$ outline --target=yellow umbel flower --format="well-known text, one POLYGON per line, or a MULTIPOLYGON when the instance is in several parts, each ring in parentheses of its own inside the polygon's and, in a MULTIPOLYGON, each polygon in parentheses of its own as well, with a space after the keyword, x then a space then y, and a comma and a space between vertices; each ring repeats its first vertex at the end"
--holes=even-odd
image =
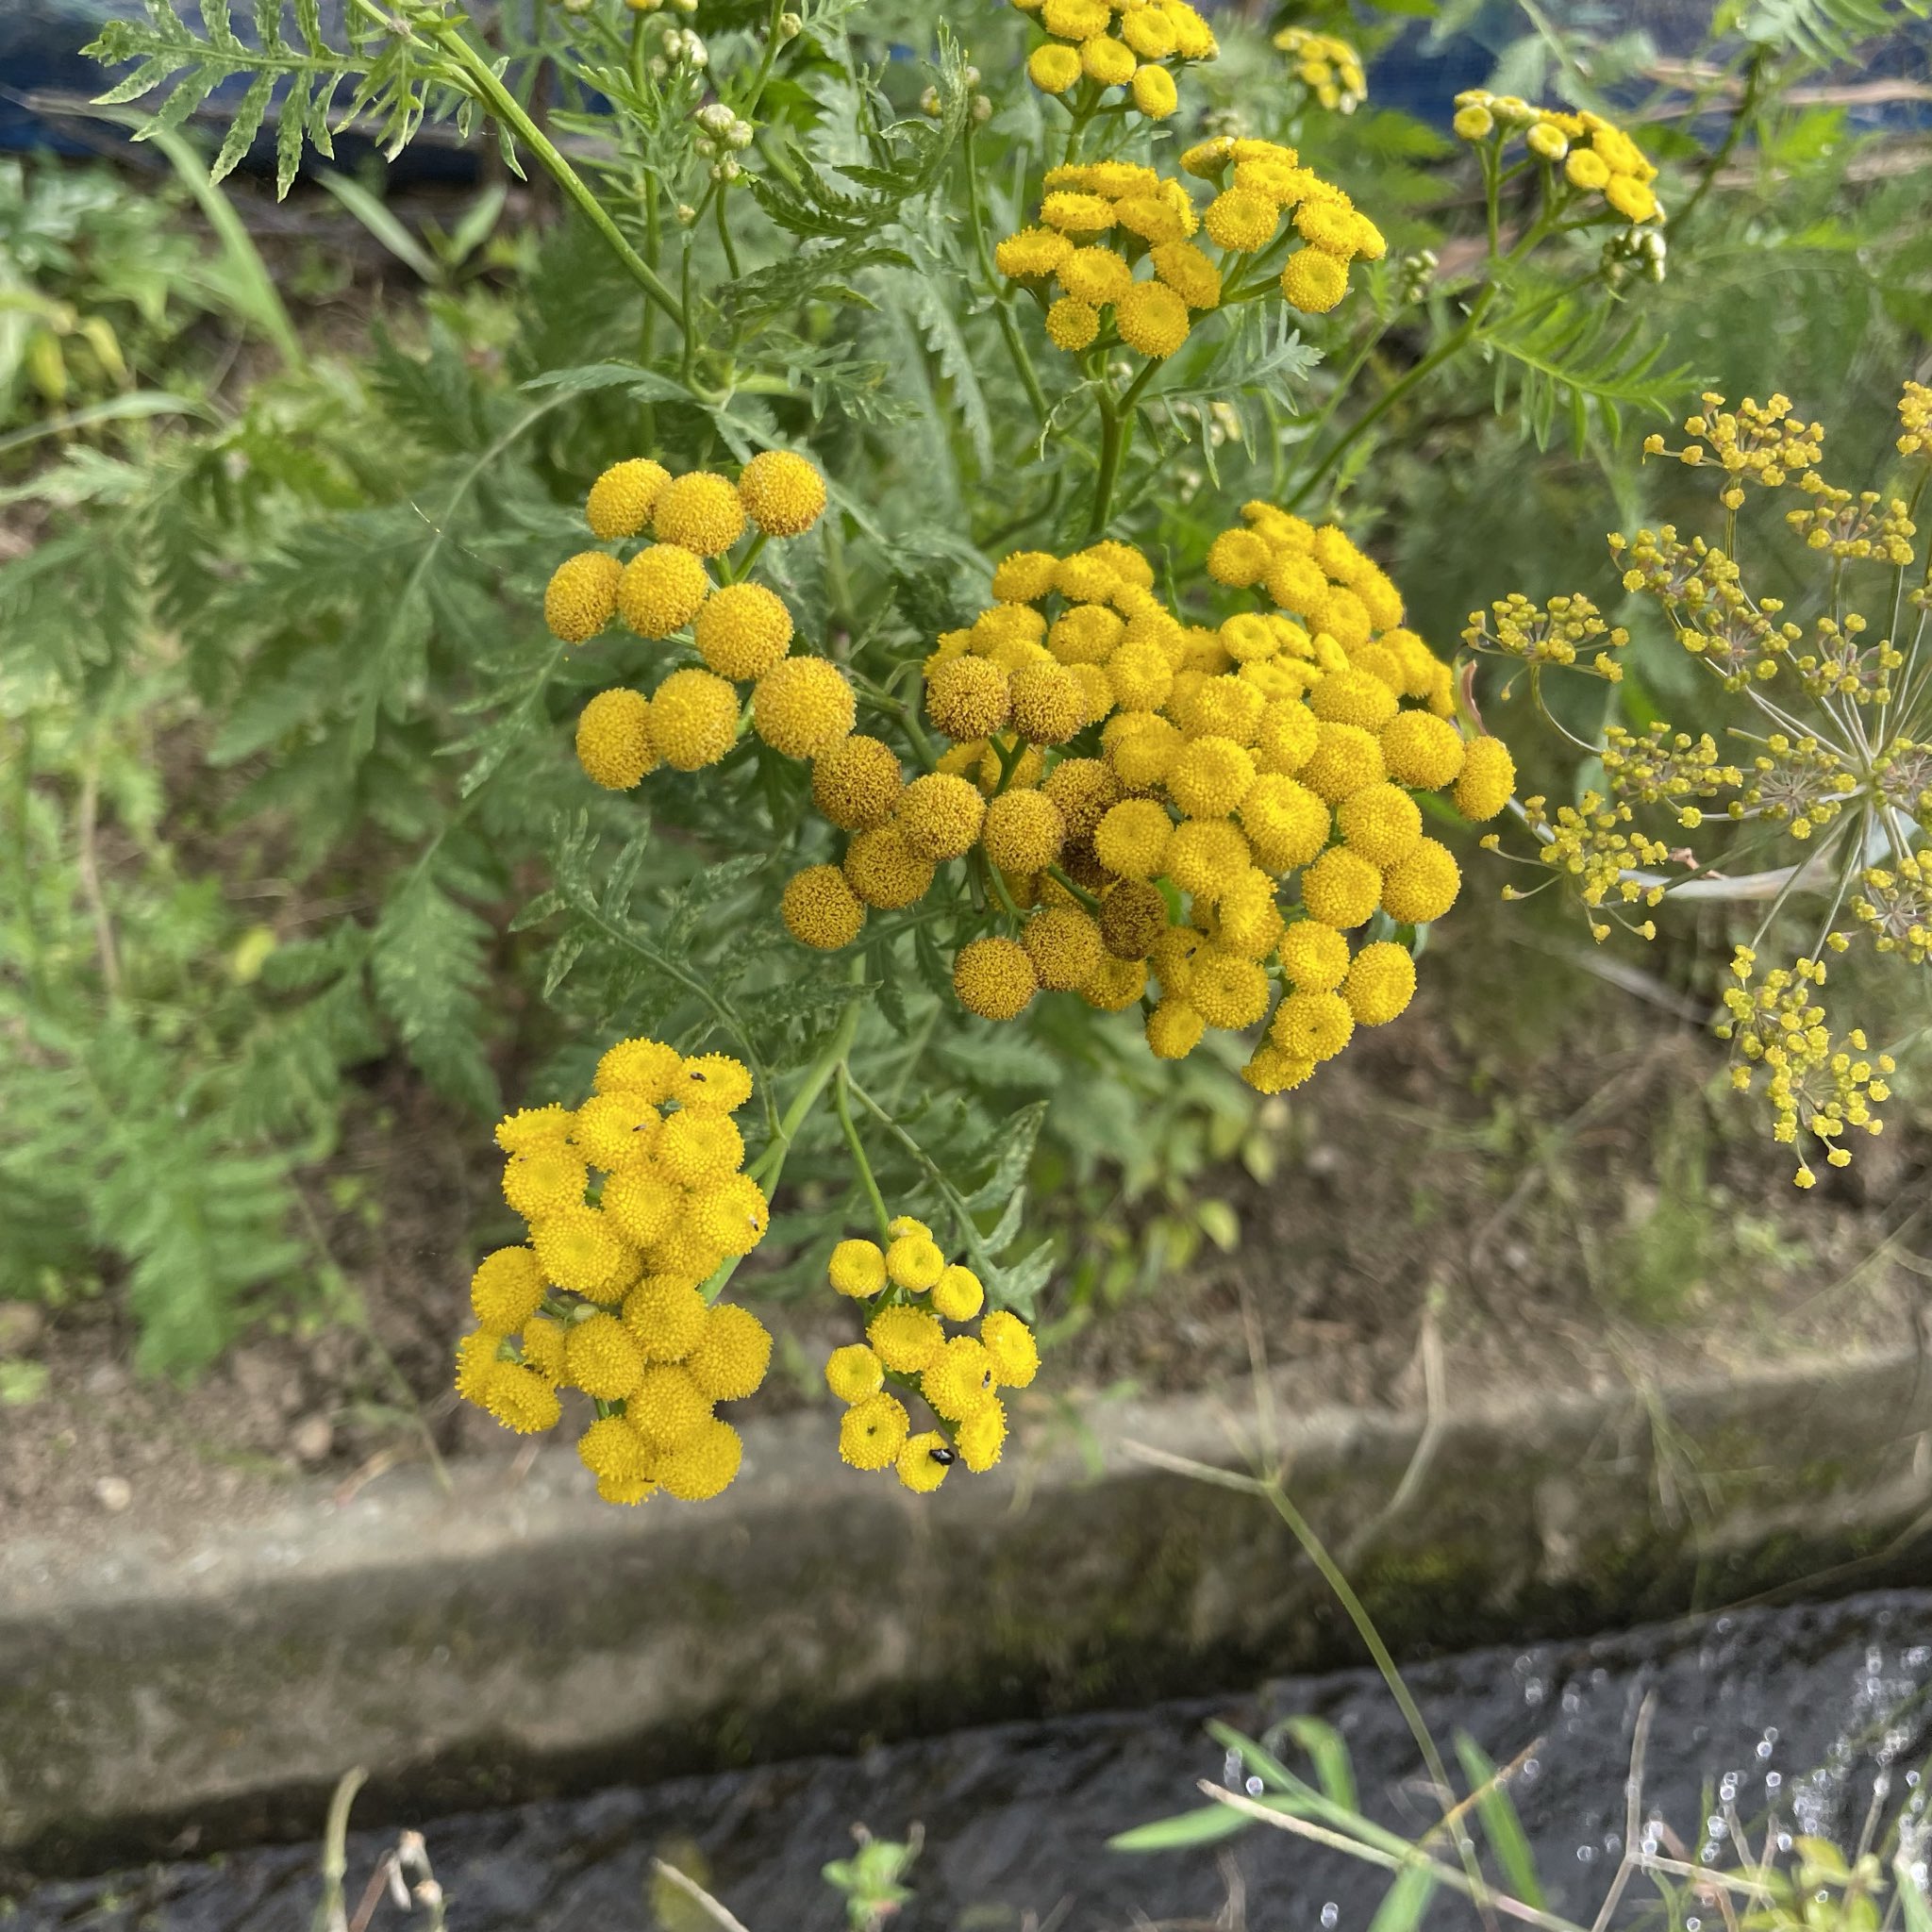
POLYGON ((544 621, 553 634, 568 644, 583 643, 602 631, 618 609, 623 564, 604 552, 582 552, 559 564, 549 580, 544 596, 544 621))
POLYGON ((736 1125, 724 1116, 682 1109, 667 1118, 658 1135, 656 1157, 668 1176, 688 1188, 697 1189, 714 1185, 738 1170, 743 1158, 743 1141, 736 1125))
POLYGON ((896 1398, 879 1391, 855 1401, 841 1420, 839 1438, 840 1456, 849 1466, 861 1471, 876 1471, 891 1467, 907 1439, 910 1422, 906 1409, 896 1398))
POLYGON ((692 638, 708 670, 733 681, 758 680, 786 656, 793 636, 793 622, 783 601, 765 586, 741 581, 713 591, 696 614, 692 638))
POLYGON ((738 1400, 750 1396, 762 1385, 769 1364, 774 1341, 769 1331, 749 1309, 738 1305, 721 1303, 711 1307, 701 1339, 684 1364, 702 1394, 715 1401, 738 1400))
POLYGON ((824 476, 810 460, 795 452, 773 450, 757 453, 745 465, 739 479, 738 493, 754 525, 767 536, 782 538, 800 536, 812 528, 823 514, 828 499, 824 476))
POLYGON ((887 1285, 886 1257, 876 1244, 867 1240, 848 1239, 837 1242, 831 1254, 828 1272, 830 1283, 839 1293, 857 1298, 869 1298, 881 1292, 887 1285))
POLYGON ((1363 947, 1350 965, 1341 991, 1357 1024, 1382 1025, 1398 1017, 1410 1003, 1417 984, 1414 959, 1406 948, 1390 941, 1378 941, 1363 947))
POLYGON ((1422 924, 1442 917, 1451 908, 1459 891, 1460 874, 1457 861, 1446 846, 1424 837, 1412 851, 1383 875, 1380 896, 1381 908, 1399 923, 1422 924))
POLYGON ((867 1328, 867 1340, 888 1369, 899 1374, 917 1374, 935 1359, 945 1340, 940 1322, 924 1309, 904 1307, 888 1307, 873 1318, 867 1328))
POLYGON ((1514 761, 1506 744, 1496 737, 1483 735, 1468 744, 1453 795, 1457 811, 1473 822, 1485 822, 1501 814, 1514 792, 1516 776, 1514 761))
POLYGON ((652 459, 635 458, 622 461, 603 471, 591 487, 586 504, 586 516, 593 535, 605 541, 632 538, 644 527, 660 494, 671 479, 669 471, 652 459))
POLYGON ((710 1311, 698 1287, 690 1281, 668 1275, 650 1275, 634 1288, 624 1301, 621 1319, 647 1362, 680 1362, 695 1348, 704 1335, 710 1311))
POLYGON ((1020 943, 1003 937, 992 936, 973 940, 955 958, 953 987, 962 1008, 983 1019, 1003 1022, 1015 1019, 1024 1010, 1040 985, 1029 955, 1020 943))
POLYGON ((1032 1383, 1039 1366, 1038 1349, 1032 1330, 1023 1319, 1008 1310, 993 1310, 983 1319, 978 1337, 989 1357, 993 1382, 998 1386, 1024 1389, 1032 1383))
POLYGON ((652 731, 649 703, 641 694, 625 688, 616 688, 594 695, 581 713, 575 736, 575 751, 582 769, 594 783, 608 791, 625 791, 634 787, 659 762, 652 731))
POLYGON ((830 824, 848 831, 870 829, 889 822, 903 789, 903 774, 897 756, 876 738, 855 734, 841 739, 821 750, 813 758, 812 793, 814 804, 830 824))
POLYGON ((852 890, 841 867, 826 864, 807 868, 787 883, 781 897, 780 915, 787 931, 802 944, 824 951, 839 950, 856 940, 863 926, 867 909, 852 890))
POLYGON ((596 1092, 632 1091, 656 1105, 670 1099, 683 1072, 683 1057, 674 1045, 639 1036, 617 1042, 600 1058, 591 1081, 596 1092))
POLYGON ((710 672, 691 668, 672 672, 658 688, 651 699, 651 724, 660 756, 666 764, 678 771, 691 772, 720 761, 737 741, 740 706, 732 685, 710 672))
POLYGON ((572 1143, 591 1166, 608 1171, 622 1169, 648 1156, 654 1146, 660 1124, 657 1107, 633 1091, 592 1096, 577 1109, 572 1131, 572 1143))
POLYGON ((520 1328, 539 1310, 546 1290, 543 1273, 533 1251, 525 1246, 501 1248, 485 1257, 473 1275, 470 1290, 471 1304, 482 1326, 503 1334, 520 1328))
POLYGON ((716 558, 728 551, 745 531, 746 510, 738 491, 725 478, 703 472, 692 472, 671 481, 658 495, 653 510, 652 530, 661 543, 675 544, 701 558, 716 558))
POLYGON ((506 1164, 502 1186, 505 1199, 513 1209, 526 1220, 534 1220, 580 1204, 588 1179, 588 1167, 575 1152, 560 1143, 546 1142, 511 1157, 506 1164))
POLYGON ((868 1345, 856 1343, 836 1348, 828 1357, 825 1367, 825 1380, 832 1393, 841 1402, 857 1405, 880 1392, 883 1385, 884 1366, 877 1355, 868 1345))
POLYGON ((937 872, 933 861, 911 847, 900 824, 895 823, 859 832, 848 845, 842 870, 856 895, 868 906, 880 909, 900 909, 918 902, 931 887, 937 872))
POLYGON ((941 1486, 955 1457, 955 1453, 938 1432, 928 1431, 908 1439, 898 1452, 894 1463, 902 1486, 916 1493, 930 1493, 941 1486))
POLYGON ((615 608, 627 625, 640 636, 661 640, 692 621, 712 589, 704 562, 691 552, 677 545, 657 543, 641 551, 624 566, 615 587, 615 608))
POLYGON ((698 1502, 713 1499, 733 1482, 741 1465, 742 1441, 736 1429, 714 1417, 659 1462, 657 1480, 665 1492, 682 1501, 698 1502))
POLYGON ((895 808, 894 824, 909 850, 931 861, 961 858, 978 839, 985 816, 985 802, 976 788, 967 780, 953 774, 932 773, 916 779, 905 788, 895 808))

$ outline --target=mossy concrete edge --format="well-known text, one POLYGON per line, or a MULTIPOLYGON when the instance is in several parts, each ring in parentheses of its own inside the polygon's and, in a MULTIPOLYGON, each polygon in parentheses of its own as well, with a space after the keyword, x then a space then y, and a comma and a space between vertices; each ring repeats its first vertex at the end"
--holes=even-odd
MULTIPOLYGON (((1199 1692, 1357 1657, 1334 1601, 1264 1502, 1149 1463, 1134 1446, 1228 1468, 1252 1467, 1259 1443, 1255 1407, 1204 1396, 1096 1405, 1076 1439, 924 1500, 838 1466, 823 1412, 753 1423, 741 1482, 712 1505, 607 1508, 568 1449, 545 1450, 516 1485, 503 1460, 457 1464, 450 1495, 424 1470, 389 1474, 344 1503, 318 1483, 254 1520, 116 1533, 87 1548, 17 1537, 0 1550, 0 1856, 18 1871, 69 1872, 158 1851, 313 1830, 321 1793, 352 1763, 372 1772, 369 1819, 540 1795, 593 1779, 645 1779, 985 1721, 1199 1692)), ((1932 1373, 1915 1349, 1633 1391, 1528 1391, 1435 1416, 1330 1408, 1274 1423, 1291 1493, 1350 1571, 1397 1653, 1589 1629, 1719 1606, 1829 1573, 1861 1584, 1932 1577, 1932 1545, 1916 1534, 1932 1503, 1932 1373), (1404 1507, 1384 1514, 1411 1470, 1404 1507)))

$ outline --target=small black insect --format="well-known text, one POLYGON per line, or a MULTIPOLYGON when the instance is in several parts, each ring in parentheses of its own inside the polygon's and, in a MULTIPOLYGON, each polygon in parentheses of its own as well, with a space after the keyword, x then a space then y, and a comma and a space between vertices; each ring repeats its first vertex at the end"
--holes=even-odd
POLYGON ((946 1446, 938 1446, 929 1451, 932 1459, 943 1465, 950 1465, 958 1459, 956 1451, 946 1446))

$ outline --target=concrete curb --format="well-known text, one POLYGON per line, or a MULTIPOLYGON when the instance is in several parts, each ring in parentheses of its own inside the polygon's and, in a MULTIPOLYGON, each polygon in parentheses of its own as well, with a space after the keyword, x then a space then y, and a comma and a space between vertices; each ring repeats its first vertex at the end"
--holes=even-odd
MULTIPOLYGON (((353 1762, 374 1772, 367 1820, 537 1795, 591 1779, 642 1779, 1005 1717, 1127 1702, 1332 1664, 1356 1653, 1332 1600, 1279 1524, 1254 1497, 1148 1466, 1127 1443, 1232 1468, 1245 1465, 1253 1420, 1198 1397, 1106 1407, 1084 1443, 921 1500, 837 1465, 823 1412, 754 1424, 741 1481, 713 1505, 605 1508, 569 1450, 546 1451, 515 1490, 497 1459, 458 1466, 453 1498, 420 1470, 389 1474, 341 1507, 318 1485, 254 1523, 211 1523, 169 1540, 125 1530, 94 1552, 16 1539, 0 1553, 0 1855, 41 1874, 315 1827, 321 1794, 353 1762)), ((1546 1391, 1438 1417, 1408 1503, 1352 1561, 1355 1581, 1397 1651, 1590 1629, 1731 1601, 1852 1561, 1869 1583, 1932 1576, 1915 1522, 1932 1502, 1932 1374, 1914 1351, 1770 1370, 1649 1393, 1546 1391)), ((1282 1422, 1291 1493, 1334 1547, 1383 1511, 1424 1441, 1421 1418, 1330 1408, 1282 1422)))

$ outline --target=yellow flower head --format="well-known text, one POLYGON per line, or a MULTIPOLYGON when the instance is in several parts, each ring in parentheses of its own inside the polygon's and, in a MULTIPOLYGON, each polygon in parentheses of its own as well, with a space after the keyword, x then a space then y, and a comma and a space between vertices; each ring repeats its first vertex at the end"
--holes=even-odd
POLYGON ((691 1228, 697 1237, 727 1257, 747 1255, 761 1241, 770 1223, 769 1203, 757 1182, 744 1174, 734 1174, 715 1184, 693 1192, 689 1208, 691 1228))
POLYGON ((738 482, 738 495, 755 526, 769 537, 789 538, 804 534, 815 525, 826 507, 827 493, 824 476, 810 460, 793 451, 770 450, 758 453, 745 464, 738 482))
POLYGON ((622 1417, 612 1415, 594 1420, 577 1441, 580 1460, 593 1475, 617 1487, 650 1482, 655 1460, 638 1432, 622 1417))
POLYGON ((1186 341, 1190 329, 1189 305, 1183 295, 1161 280, 1136 282, 1118 301, 1115 313, 1116 326, 1124 344, 1152 358, 1164 359, 1186 341))
POLYGON ((1422 836, 1421 813, 1413 799, 1399 787, 1382 780, 1354 792, 1336 808, 1336 825, 1345 845, 1380 869, 1392 865, 1412 851, 1422 836))
POLYGON ((887 1285, 886 1257, 876 1244, 868 1240, 847 1239, 836 1243, 831 1255, 828 1273, 830 1283, 839 1293, 857 1298, 869 1298, 881 1292, 887 1285))
POLYGON ((470 1292, 473 1308, 484 1328, 504 1333, 520 1328, 539 1310, 546 1290, 542 1271, 533 1251, 525 1246, 501 1248, 484 1258, 472 1277, 470 1292))
POLYGON ((1380 730, 1379 741, 1387 770, 1398 783, 1423 790, 1439 790, 1455 782, 1466 760, 1464 741, 1452 724, 1426 711, 1404 710, 1389 721, 1380 730))
POLYGON ((559 1145, 568 1138, 574 1119, 574 1114, 559 1104, 553 1103, 541 1108, 518 1109, 499 1122, 494 1131, 495 1143, 508 1154, 528 1152, 544 1145, 559 1145))
POLYGON ((921 1376, 921 1392, 933 1410, 947 1421, 958 1423, 993 1399, 992 1361, 983 1342, 969 1337, 958 1337, 946 1341, 921 1376))
POLYGON ((623 1305, 621 1319, 647 1362, 681 1362, 701 1341, 710 1311, 698 1287, 691 1281, 669 1275, 649 1275, 628 1293, 623 1305))
POLYGON ((1112 772, 1102 760, 1085 758, 1063 758, 1047 774, 1041 790, 1058 810, 1068 840, 1089 839, 1106 811, 1120 799, 1120 786, 1112 772))
POLYGON ((547 585, 544 599, 544 621, 554 635, 566 643, 581 643, 602 632, 619 607, 619 586, 625 570, 616 558, 595 551, 576 554, 558 566, 547 585))
POLYGON ((642 1249, 653 1246, 668 1235, 683 1211, 684 1199, 682 1191, 656 1163, 647 1163, 608 1175, 601 1193, 602 1209, 623 1238, 642 1249))
POLYGON ((1342 984, 1350 966, 1349 946, 1340 931, 1310 917, 1288 926, 1277 951, 1283 974, 1297 991, 1305 993, 1332 992, 1342 984))
POLYGON ((739 1169, 743 1158, 743 1141, 737 1127, 727 1116, 682 1109, 666 1119, 658 1136, 655 1156, 669 1177, 686 1187, 696 1189, 714 1185, 739 1169))
POLYGON ((1378 941, 1363 947, 1350 965, 1341 991, 1357 1024, 1376 1025, 1391 1022, 1407 1008, 1417 986, 1414 960, 1407 949, 1391 941, 1378 941))
POLYGON ((1039 1368, 1039 1355, 1032 1330, 1021 1318, 1007 1310, 993 1310, 981 1323, 979 1338, 988 1355, 994 1383, 1001 1387, 1024 1388, 1030 1385, 1039 1368))
POLYGON ((793 636, 792 620, 781 598, 765 587, 753 582, 731 583, 712 591, 699 610, 693 625, 693 639, 707 667, 723 677, 735 681, 758 679, 785 657, 793 636))
POLYGON ((1162 999, 1148 1015, 1145 1024, 1145 1037, 1150 1050, 1157 1058, 1167 1060, 1183 1058, 1198 1045, 1205 1030, 1205 1023, 1200 1013, 1179 997, 1170 995, 1162 999))
POLYGON ((1075 991, 1083 990, 1101 968, 1105 955, 1099 928, 1094 920, 1078 906, 1060 906, 1038 912, 1025 924, 1022 942, 1041 988, 1050 991, 1075 991))
POLYGON ((803 945, 824 951, 840 950, 857 939, 864 924, 866 910, 840 867, 827 864, 806 868, 788 881, 780 899, 780 917, 789 934, 803 945))
POLYGON ((1303 903, 1311 918, 1339 930, 1349 930, 1365 923, 1376 910, 1383 890, 1383 876, 1373 864, 1349 849, 1336 846, 1322 854, 1302 874, 1303 903))
POLYGON ((930 889, 936 873, 933 860, 913 850, 899 824, 895 823, 863 830, 850 841, 843 863, 843 873, 855 894, 866 905, 880 909, 899 909, 916 903, 930 889))
POLYGON ((1266 972, 1258 962, 1219 943, 1203 946, 1192 959, 1186 1000, 1206 1025, 1221 1030, 1241 1030, 1257 1022, 1266 1011, 1271 991, 1266 972))
POLYGON ((1297 774, 1301 782, 1331 804, 1337 804, 1354 792, 1381 779, 1385 774, 1378 738, 1360 726, 1343 723, 1324 722, 1318 724, 1315 747, 1297 774))
POLYGON ((894 1396, 875 1391, 854 1402, 841 1420, 839 1439, 840 1456, 849 1466, 865 1472, 891 1467, 908 1435, 910 1421, 904 1407, 894 1396))
POLYGON ((616 609, 633 632, 649 639, 663 639, 691 622, 710 592, 711 584, 702 559, 679 545, 658 543, 644 549, 624 565, 615 588, 616 609))
POLYGON ((1025 1008, 1040 987, 1036 972, 1026 950, 1018 942, 1003 937, 991 936, 974 940, 961 948, 955 959, 953 980, 956 996, 966 1010, 983 1019, 1002 1022, 1016 1019, 1025 1008))
POLYGON ((916 1493, 929 1493, 940 1487, 955 1458, 955 1453, 936 1431, 928 1431, 907 1439, 897 1453, 895 1466, 902 1486, 916 1493))
POLYGON ((1273 199, 1251 190, 1231 187, 1218 194, 1204 212, 1203 225, 1210 238, 1221 247, 1233 252, 1253 253, 1265 248, 1278 228, 1279 212, 1273 199))
POLYGON ((908 1229, 892 1239, 886 1251, 885 1261, 888 1277, 895 1286, 912 1292, 924 1292, 936 1283, 945 1268, 944 1257, 928 1232, 922 1229, 908 1229))
POLYGON ((658 762, 647 700, 641 694, 625 688, 617 688, 593 695, 581 714, 575 736, 575 750, 581 767, 593 783, 608 791, 625 791, 637 785, 658 762))
MULTIPOLYGON (((1055 274, 1074 246, 1065 236, 1049 228, 1028 227, 1002 241, 995 249, 995 265, 1002 274, 1016 280, 1040 281, 1055 274)), ((999 590, 996 576, 995 594, 1003 597, 1011 593, 999 590)), ((1077 79, 1077 60, 1074 78, 1077 79)))
POLYGON ((693 472, 670 481, 658 497, 653 511, 652 530, 660 542, 677 545, 702 558, 713 558, 727 552, 745 531, 746 511, 738 491, 725 478, 703 472, 693 472))
POLYGON ((721 1420, 713 1418, 705 1422, 692 1436, 666 1456, 658 1467, 658 1482, 666 1493, 685 1502, 708 1501, 723 1491, 735 1478, 741 1464, 742 1441, 737 1431, 721 1420))
POLYGON ((753 725, 761 739, 783 756, 810 758, 851 734, 856 716, 856 697, 848 679, 830 660, 807 656, 783 658, 758 678, 753 694, 753 725))
POLYGON ((1346 999, 1332 991, 1297 991, 1283 998, 1271 1025, 1271 1040, 1294 1058, 1319 1062, 1338 1055, 1353 1034, 1355 1021, 1346 999))
POLYGON ((984 1290, 979 1278, 973 1271, 960 1264, 953 1264, 945 1267, 931 1291, 931 1307, 936 1313, 950 1322, 966 1322, 979 1315, 984 1303, 984 1290))
POLYGON ((565 1369, 568 1381, 593 1397, 608 1401, 626 1398, 637 1389, 645 1372, 645 1362, 635 1340, 618 1317, 600 1311, 568 1327, 565 1345, 565 1369))
POLYGON ((1202 908, 1217 903, 1224 890, 1247 870, 1251 856, 1249 844, 1239 827, 1224 818, 1193 818, 1176 828, 1169 843, 1164 863, 1165 874, 1178 889, 1191 894, 1202 908))
POLYGON ((600 1058, 592 1079, 595 1092, 632 1091, 656 1105, 672 1097, 682 1073, 683 1057, 673 1045, 640 1036, 623 1041, 610 1047, 600 1058))
POLYGON ((734 1058, 718 1052, 685 1058, 672 1096, 682 1108, 699 1111, 734 1112, 747 1103, 753 1093, 753 1079, 749 1069, 734 1058))
POLYGON ((1127 799, 1108 809, 1094 832, 1094 848, 1102 864, 1124 879, 1151 879, 1161 872, 1174 826, 1164 807, 1152 799, 1127 799))
POLYGON ((879 1392, 883 1385, 884 1366, 877 1355, 867 1345, 854 1343, 835 1349, 827 1358, 825 1369, 826 1384, 836 1398, 850 1405, 856 1405, 879 1392))
POLYGON ((892 1306, 874 1317, 867 1328, 867 1341, 889 1370, 901 1374, 916 1374, 927 1367, 937 1356, 945 1340, 940 1322, 925 1309, 892 1306))
POLYGON ((622 461, 605 470, 591 486, 586 505, 587 519, 593 535, 604 541, 632 538, 642 529, 671 475, 660 463, 641 458, 622 461))
POLYGON ((673 672, 658 688, 651 700, 651 725, 663 762, 679 771, 691 772, 720 761, 736 742, 740 706, 733 686, 709 671, 690 668, 673 672))
POLYGON ((981 843, 990 860, 1003 872, 1023 874, 1043 870, 1058 858, 1067 833, 1058 807, 1043 791, 1009 791, 992 799, 987 806, 981 830, 981 843))
POLYGON ((961 743, 986 739, 1005 726, 1010 712, 1009 674, 989 658, 966 655, 938 666, 927 677, 926 710, 936 727, 952 741, 961 743))
POLYGON ((1217 819, 1237 812, 1257 776, 1254 762, 1245 750, 1230 737, 1208 736, 1192 739, 1177 756, 1167 775, 1167 789, 1175 805, 1190 818, 1217 819))
POLYGON ((1281 270, 1279 283, 1284 299, 1292 308, 1307 314, 1324 314, 1337 308, 1347 291, 1347 263, 1322 250, 1308 245, 1291 255, 1281 270))
POLYGON ((1445 845, 1425 837, 1407 855, 1382 876, 1380 907, 1399 923, 1423 924, 1442 917, 1452 908, 1460 887, 1460 874, 1456 859, 1445 845))
POLYGON ((608 1171, 619 1170, 647 1156, 654 1146, 660 1124, 657 1108, 635 1091, 593 1095, 577 1109, 571 1141, 590 1165, 608 1171))
POLYGON ((997 1397, 992 1397, 961 1423, 956 1431, 956 1444, 960 1459, 971 1473, 983 1473, 993 1467, 1000 1458, 1007 1433, 1007 1422, 1004 1407, 997 1397))
POLYGON ((560 1143, 546 1142, 511 1157, 506 1164, 502 1186, 506 1201, 519 1214, 531 1221, 580 1204, 588 1179, 588 1166, 575 1150, 560 1143))
POLYGON ((1457 810, 1467 819, 1477 823, 1495 818, 1505 808, 1514 792, 1516 776, 1514 761, 1506 744, 1499 738, 1485 735, 1473 740, 1466 748, 1453 795, 1457 810))
POLYGON ((739 1400, 750 1396, 761 1386, 768 1369, 773 1344, 772 1335, 750 1310, 735 1304, 719 1303, 710 1307, 701 1338, 684 1363, 692 1380, 705 1397, 716 1401, 739 1400))

